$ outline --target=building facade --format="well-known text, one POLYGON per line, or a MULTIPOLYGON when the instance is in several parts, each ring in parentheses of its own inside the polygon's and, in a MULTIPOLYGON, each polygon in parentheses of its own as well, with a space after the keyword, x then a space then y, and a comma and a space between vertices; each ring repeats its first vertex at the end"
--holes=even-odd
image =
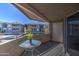
POLYGON ((25 28, 26 26, 26 29, 30 29, 34 34, 39 33, 48 33, 49 31, 49 25, 47 24, 26 24, 25 28))
POLYGON ((0 33, 15 34, 19 34, 18 33, 20 34, 25 33, 24 30, 24 28, 29 29, 33 32, 32 33, 36 34, 39 33, 39 34, 42 33, 49 33, 49 24, 25 24, 25 25, 17 23, 0 23, 0 33))
POLYGON ((15 23, 0 23, 0 33, 4 33, 13 34, 17 34, 23 32, 24 32, 24 25, 15 23))

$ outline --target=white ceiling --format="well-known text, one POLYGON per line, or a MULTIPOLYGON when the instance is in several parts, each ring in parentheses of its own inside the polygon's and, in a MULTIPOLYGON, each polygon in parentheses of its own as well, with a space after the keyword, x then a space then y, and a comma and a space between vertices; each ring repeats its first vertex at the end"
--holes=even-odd
POLYGON ((79 5, 77 4, 55 4, 51 3, 53 4, 31 4, 32 6, 33 7, 38 10, 41 14, 45 15, 49 20, 54 21, 63 19, 65 16, 79 9, 79 5))

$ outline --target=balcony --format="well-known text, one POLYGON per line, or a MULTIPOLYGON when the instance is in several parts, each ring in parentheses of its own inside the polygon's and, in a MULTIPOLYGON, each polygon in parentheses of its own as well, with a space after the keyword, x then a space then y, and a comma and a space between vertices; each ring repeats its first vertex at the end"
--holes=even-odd
MULTIPOLYGON (((64 24, 67 25, 67 24, 64 23, 64 18, 70 16, 73 12, 77 11, 78 12, 77 10, 79 10, 79 4, 51 4, 53 3, 49 4, 41 4, 43 3, 39 4, 35 4, 29 3, 31 4, 23 3, 12 3, 14 4, 9 4, 13 7, 17 8, 18 9, 14 11, 15 14, 13 15, 16 16, 14 15, 18 15, 18 19, 19 18, 20 20, 18 20, 24 22, 24 24, 23 25, 19 24, 20 26, 18 27, 14 25, 13 25, 10 23, 8 23, 12 25, 8 25, 8 27, 6 27, 5 23, 3 26, 4 26, 3 28, 0 24, 0 38, 3 38, 0 41, 0 56, 32 56, 31 53, 32 52, 26 52, 24 48, 20 47, 19 45, 25 41, 26 41, 26 36, 23 29, 24 29, 25 26, 27 30, 28 29, 32 29, 32 32, 34 32, 33 35, 33 39, 38 40, 41 42, 41 45, 35 48, 40 52, 38 53, 35 52, 37 51, 32 51, 35 53, 32 55, 37 56, 65 56, 70 55, 67 50, 67 46, 66 45, 67 43, 65 39, 66 39, 68 38, 63 36, 66 35, 64 29, 66 29, 66 26, 65 28, 64 24), (36 24, 34 24, 37 23, 39 20, 40 24, 42 21, 43 23, 46 22, 50 25, 48 25, 49 31, 46 32, 43 30, 43 25, 38 26, 40 25, 36 24), (25 21, 25 20, 29 18, 32 22, 33 20, 37 21, 35 22, 36 23, 29 22, 32 23, 33 24, 29 24, 31 25, 25 23, 25 21), (19 30, 19 33, 17 34, 21 34, 19 35, 15 34, 17 30, 17 33, 19 30), (8 36, 9 36, 8 39, 6 38, 7 36, 4 35, 9 34, 8 36), (24 15, 21 17, 19 17, 20 15, 18 14, 24 15), (15 11, 20 12, 22 13, 15 13, 16 12, 15 11), (12 35, 13 37, 13 38, 10 36, 9 35, 12 35), (37 29, 41 27, 42 29, 37 29), (22 19, 20 18, 25 17, 22 19), (21 20, 25 19, 24 21, 21 20), (11 34, 14 33, 14 35, 11 34), (4 28, 5 26, 6 28, 4 28), (36 33, 37 32, 39 33, 36 33)), ((11 13, 12 17, 13 17, 13 16, 11 13)), ((8 17, 6 14, 5 15, 8 17)), ((14 21, 16 21, 15 19, 14 21)), ((26 21, 28 22, 30 21, 26 21)), ((26 50, 28 50, 27 48, 26 50)), ((74 51, 73 52, 74 54, 74 51)))
MULTIPOLYGON (((19 46, 19 44, 20 44, 25 41, 25 39, 24 40, 25 36, 17 37, 16 40, 14 39, 13 40, 7 40, 5 41, 5 40, 3 40, 0 42, 0 56, 19 56, 20 55, 20 56, 31 56, 30 52, 28 53, 28 52, 24 53, 25 52, 24 49, 19 46)), ((61 49, 63 50, 63 46, 56 42, 53 42, 52 41, 50 42, 49 38, 50 39, 50 35, 49 34, 39 34, 39 35, 34 35, 34 37, 33 38, 41 41, 42 43, 40 46, 36 48, 39 51, 39 53, 34 53, 35 56, 39 55, 42 56, 42 55, 49 55, 48 51, 51 51, 52 49, 54 49, 53 51, 53 55, 54 55, 54 53, 56 52, 56 53, 59 53, 59 51, 58 52, 54 51, 55 50, 55 47, 57 49, 57 48, 60 48, 60 51, 61 51, 61 49), (48 54, 46 54, 47 52, 48 54), (60 46, 60 47, 57 46, 60 46), (61 48, 60 48, 61 47, 61 48)), ((61 54, 58 54, 58 55, 65 55, 62 53, 61 54)), ((63 51, 64 52, 64 51, 63 51)), ((56 55, 57 55, 57 54, 56 55)))

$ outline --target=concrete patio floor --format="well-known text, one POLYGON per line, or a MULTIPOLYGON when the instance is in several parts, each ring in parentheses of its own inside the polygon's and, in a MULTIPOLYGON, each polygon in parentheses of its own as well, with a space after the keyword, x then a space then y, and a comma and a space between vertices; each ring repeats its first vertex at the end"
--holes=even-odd
MULTIPOLYGON (((55 49, 54 48, 59 45, 59 43, 53 42, 48 42, 44 44, 43 44, 36 48, 39 52, 40 53, 36 53, 36 51, 34 51, 34 56, 40 56, 44 55, 49 52, 51 52, 50 55, 52 53, 51 50, 52 49, 57 50, 57 51, 62 49, 57 49, 59 50, 55 49)), ((20 55, 23 56, 31 56, 31 52, 24 52, 20 55)), ((54 54, 62 52, 60 51, 61 52, 57 52, 54 54)), ((55 52, 54 50, 53 52, 55 52)), ((61 48, 61 47, 60 46, 60 48, 61 48)), ((64 53, 64 52, 63 51, 63 53, 64 53)), ((48 56, 49 56, 49 55, 48 54, 48 56)))

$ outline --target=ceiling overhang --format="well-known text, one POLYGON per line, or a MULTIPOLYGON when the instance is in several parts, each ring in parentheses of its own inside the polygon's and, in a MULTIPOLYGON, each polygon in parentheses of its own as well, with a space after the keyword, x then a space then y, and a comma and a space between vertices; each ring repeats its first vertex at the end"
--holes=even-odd
POLYGON ((13 3, 13 5, 17 8, 26 16, 27 16, 32 20, 36 20, 46 22, 48 22, 48 20, 44 17, 41 15, 39 14, 41 13, 39 13, 35 10, 28 4, 23 4, 17 3, 13 3))
POLYGON ((27 16, 33 20, 37 20, 47 22, 58 22, 63 21, 64 18, 68 15, 78 10, 79 10, 79 4, 73 3, 72 4, 68 3, 29 3, 31 4, 23 3, 18 3, 20 4, 14 3, 13 5, 15 6, 22 12, 27 16))

